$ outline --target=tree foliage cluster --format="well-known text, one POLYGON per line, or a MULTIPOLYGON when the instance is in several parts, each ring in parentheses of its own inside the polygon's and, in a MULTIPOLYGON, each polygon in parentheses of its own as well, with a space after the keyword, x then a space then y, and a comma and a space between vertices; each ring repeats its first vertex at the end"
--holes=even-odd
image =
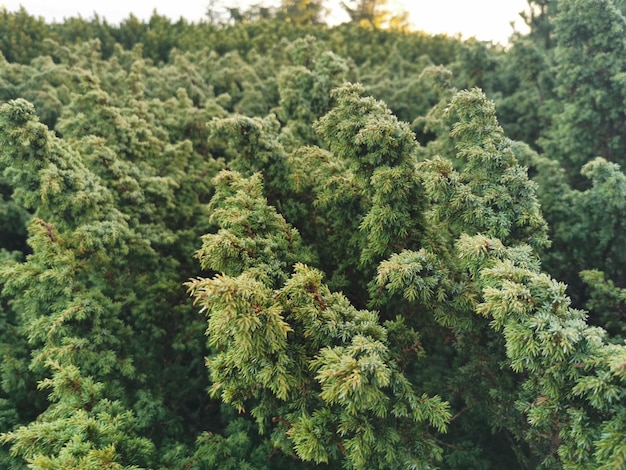
POLYGON ((626 28, 621 1, 602 0, 529 0, 529 34, 513 34, 510 47, 410 31, 385 13, 385 2, 345 2, 352 21, 332 28, 323 23, 323 1, 284 1, 278 9, 231 10, 223 22, 210 7, 207 23, 174 22, 155 13, 147 23, 132 17, 115 26, 98 17, 48 24, 22 10, 0 14, 0 467, 19 469, 287 469, 291 468, 410 469, 520 468, 609 469, 626 467, 626 241, 623 224, 626 217, 624 55, 626 28))

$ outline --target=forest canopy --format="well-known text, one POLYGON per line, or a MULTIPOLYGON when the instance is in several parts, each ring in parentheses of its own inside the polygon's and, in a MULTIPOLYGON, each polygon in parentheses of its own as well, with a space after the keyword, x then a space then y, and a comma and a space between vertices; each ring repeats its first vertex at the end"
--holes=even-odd
POLYGON ((513 33, 509 46, 409 30, 406 15, 392 15, 385 1, 345 1, 350 21, 333 27, 325 23, 324 1, 284 0, 277 8, 220 9, 211 1, 205 22, 174 21, 156 13, 145 23, 132 15, 118 25, 97 16, 47 23, 26 10, 0 12, 0 467, 15 469, 469 469, 616 469, 626 467, 626 160, 626 22, 623 2, 607 0, 529 0, 528 34, 513 33))

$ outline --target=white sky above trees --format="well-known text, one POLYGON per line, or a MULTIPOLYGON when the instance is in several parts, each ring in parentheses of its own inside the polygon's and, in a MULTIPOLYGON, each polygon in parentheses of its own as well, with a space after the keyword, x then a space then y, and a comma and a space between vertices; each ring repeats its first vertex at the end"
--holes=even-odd
MULTIPOLYGON (((463 38, 475 37, 479 39, 505 43, 513 30, 510 23, 515 20, 517 30, 525 31, 525 26, 517 14, 527 8, 527 0, 390 0, 389 5, 409 12, 411 22, 416 29, 432 33, 462 34, 463 38)), ((128 17, 131 12, 141 19, 148 19, 155 8, 159 14, 176 19, 182 16, 191 21, 197 21, 205 18, 209 0, 108 0, 101 2, 91 2, 80 0, 0 0, 0 9, 3 5, 10 11, 16 11, 22 4, 30 14, 44 17, 50 21, 54 20, 61 21, 66 17, 81 15, 85 18, 91 18, 95 12, 111 23, 116 23, 128 17)), ((224 5, 246 7, 253 3, 278 4, 279 0, 225 0, 216 2, 224 5)), ((329 0, 325 3, 330 7, 333 13, 334 22, 341 22, 347 19, 337 0, 329 0)))

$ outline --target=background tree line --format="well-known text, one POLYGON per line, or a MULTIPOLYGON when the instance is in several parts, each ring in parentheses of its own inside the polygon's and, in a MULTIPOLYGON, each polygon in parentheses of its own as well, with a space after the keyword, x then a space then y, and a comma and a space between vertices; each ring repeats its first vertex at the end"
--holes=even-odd
POLYGON ((383 1, 345 1, 349 23, 327 27, 323 1, 289 1, 276 8, 224 9, 212 1, 206 22, 173 21, 156 13, 145 23, 132 16, 116 26, 97 16, 49 24, 25 11, 0 11, 0 287, 0 442, 0 466, 8 468, 176 468, 180 469, 397 468, 622 468, 626 459, 625 363, 626 262, 625 90, 625 4, 616 0, 529 0, 528 34, 514 33, 510 47, 408 30, 405 16, 392 16, 383 1))

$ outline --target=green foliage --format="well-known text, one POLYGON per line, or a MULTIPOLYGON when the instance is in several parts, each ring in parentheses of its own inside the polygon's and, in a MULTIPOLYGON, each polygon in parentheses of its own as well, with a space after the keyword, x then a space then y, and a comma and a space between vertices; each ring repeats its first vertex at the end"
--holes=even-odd
MULTIPOLYGON (((5 436, 5 440, 13 442, 11 452, 42 468, 90 463, 93 469, 113 461, 143 460, 132 447, 140 444, 144 449, 140 454, 147 456, 151 442, 140 439, 135 443, 129 439, 130 450, 116 449, 115 443, 127 438, 124 421, 133 422, 124 410, 108 411, 106 406, 100 410, 96 405, 102 391, 90 378, 81 379, 81 372, 106 378, 115 373, 128 377, 134 373, 133 363, 126 358, 119 345, 130 340, 127 324, 115 317, 117 310, 112 302, 100 291, 89 287, 103 286, 97 272, 100 266, 111 263, 111 252, 128 253, 128 243, 136 243, 121 214, 113 207, 110 195, 94 175, 84 167, 78 155, 73 154, 36 121, 32 107, 22 99, 2 106, 0 121, 3 148, 2 161, 5 175, 14 188, 14 199, 24 207, 35 212, 28 241, 34 252, 24 263, 10 264, 1 271, 5 294, 14 297, 12 306, 20 320, 20 328, 29 341, 33 358, 30 367, 35 370, 51 369, 52 378, 42 381, 41 386, 54 388, 48 400, 56 403, 48 408, 41 420, 5 436), (75 426, 94 429, 94 433, 71 439, 75 426), (120 413, 122 432, 109 427, 120 413), (93 411, 96 420, 92 423, 87 412, 93 411), (51 434, 48 442, 43 428, 51 434)), ((114 382, 109 384, 109 396, 120 395, 114 382)))
POLYGON ((538 248, 547 245, 547 228, 534 193, 535 185, 528 180, 525 169, 518 165, 510 142, 505 136, 495 117, 495 107, 477 90, 457 93, 450 105, 449 112, 458 115, 458 120, 451 133, 457 151, 457 156, 466 162, 460 172, 455 170, 451 162, 438 157, 424 164, 425 170, 430 173, 425 182, 426 187, 435 204, 433 208, 433 217, 449 225, 455 234, 466 233, 479 233, 498 238, 506 243, 526 242, 538 248))
POLYGON ((49 366, 54 370, 53 377, 40 383, 39 388, 52 388, 49 398, 53 403, 40 418, 37 422, 4 435, 2 440, 14 443, 10 451, 15 455, 20 455, 30 464, 30 468, 43 469, 64 468, 99 469, 103 468, 122 469, 139 469, 135 464, 149 461, 149 456, 153 452, 152 443, 147 439, 134 437, 134 416, 118 402, 113 402, 102 398, 104 385, 81 375, 79 369, 73 365, 65 367, 50 361, 49 366))
POLYGON ((406 13, 395 15, 386 7, 388 0, 349 0, 344 2, 341 2, 342 6, 356 25, 363 27, 371 28, 375 30, 381 29, 386 26, 395 29, 402 29, 407 27, 407 20, 408 16, 406 13))
POLYGON ((317 24, 321 23, 325 12, 324 10, 323 1, 317 0, 282 0, 281 5, 276 16, 279 18, 283 17, 288 21, 298 26, 301 26, 309 24, 317 24))
POLYGON ((626 241, 623 237, 622 221, 625 208, 623 203, 626 192, 626 177, 617 164, 608 162, 599 157, 584 165, 581 174, 591 181, 592 186, 584 191, 573 191, 566 195, 565 202, 571 207, 568 211, 570 215, 566 223, 570 227, 569 231, 560 231, 559 242, 563 244, 562 250, 574 259, 579 267, 593 267, 604 271, 612 278, 621 283, 626 274, 623 270, 624 261, 622 255, 626 241))
POLYGON ((528 38, 518 38, 513 43, 504 60, 498 65, 496 74, 500 78, 500 82, 488 87, 496 92, 492 94, 497 104, 498 116, 507 136, 513 139, 525 142, 536 148, 538 140, 548 127, 552 116, 549 108, 551 100, 555 98, 553 61, 552 57, 553 49, 545 50, 534 41, 528 38))
POLYGON ((319 140, 312 129, 312 124, 330 110, 332 102, 331 90, 343 84, 348 71, 347 62, 330 51, 323 51, 318 42, 311 35, 295 41, 289 47, 294 66, 286 67, 279 76, 278 89, 280 94, 279 107, 277 111, 278 118, 283 124, 282 133, 291 140, 295 138, 298 147, 304 144, 318 144, 319 140))
POLYGON ((234 172, 221 172, 216 179, 215 194, 209 206, 211 213, 211 222, 221 229, 215 234, 207 234, 202 237, 203 247, 197 254, 203 269, 237 275, 253 269, 254 275, 260 279, 276 279, 276 282, 284 282, 284 276, 297 261, 306 261, 306 252, 302 246, 298 232, 287 224, 283 217, 276 212, 262 195, 262 183, 258 173, 247 179, 234 172))
POLYGON ((516 34, 511 47, 408 31, 404 17, 390 18, 383 2, 349 2, 354 21, 331 28, 323 24, 322 2, 283 2, 279 8, 232 9, 219 19, 211 2, 211 22, 191 23, 154 14, 146 23, 132 16, 115 26, 98 17, 47 24, 21 10, 0 16, 0 290, 0 466, 10 468, 172 468, 176 469, 407 468, 620 468, 624 466, 624 261, 623 218, 626 181, 621 166, 623 2, 575 0, 529 1, 529 36, 516 34))
MULTIPOLYGON (((516 405, 526 414, 530 427, 526 436, 550 452, 542 464, 548 469, 556 465, 555 452, 565 468, 610 468, 623 462, 624 443, 616 441, 615 430, 623 426, 624 373, 623 360, 626 356, 626 348, 622 345, 606 344, 604 330, 586 325, 584 313, 570 308, 564 285, 547 276, 525 266, 526 262, 519 254, 500 255, 494 265, 481 269, 484 299, 476 311, 490 318, 492 327, 502 332, 506 340, 507 355, 514 371, 529 373, 522 385, 522 394, 516 405)), ((470 253, 483 240, 466 240, 464 244, 470 253)), ((488 266, 489 254, 481 260, 474 258, 488 266)))
POLYGON ((357 85, 347 85, 334 91, 338 105, 318 121, 316 128, 328 145, 331 153, 340 161, 346 161, 349 172, 339 177, 333 177, 331 185, 320 189, 317 204, 335 220, 337 231, 343 226, 343 240, 352 238, 359 246, 361 263, 365 265, 385 257, 402 247, 412 247, 424 229, 420 203, 423 199, 423 190, 417 178, 414 162, 417 145, 408 125, 397 120, 383 103, 368 97, 363 97, 364 89, 357 85), (350 184, 353 188, 344 188, 359 195, 355 203, 360 205, 365 213, 347 211, 341 196, 342 191, 337 191, 335 185, 340 188, 350 184))
POLYGON ((586 305, 596 321, 600 324, 607 330, 614 340, 620 340, 624 338, 624 312, 626 297, 626 290, 622 288, 617 287, 612 280, 606 279, 606 275, 602 271, 594 270, 587 270, 580 273, 582 279, 588 287, 590 291, 589 299, 586 305))
POLYGON ((289 452, 291 447, 303 459, 319 463, 338 460, 342 453, 350 466, 357 468, 394 466, 407 459, 426 462, 439 457, 434 442, 419 427, 408 437, 397 434, 397 427, 427 421, 442 431, 449 416, 445 405, 436 398, 416 396, 407 380, 397 370, 389 354, 386 331, 378 322, 375 312, 357 311, 344 296, 330 292, 322 282, 322 273, 297 263, 293 272, 291 258, 302 259, 298 235, 262 200, 258 177, 247 181, 233 174, 222 174, 217 182, 214 221, 220 228, 216 235, 207 235, 198 256, 204 268, 224 273, 209 279, 200 278, 188 284, 190 291, 209 318, 208 343, 218 353, 207 360, 213 384, 212 393, 242 411, 249 408, 264 433, 271 431, 273 441, 289 452))
POLYGON ((22 5, 16 13, 10 13, 3 5, 0 14, 0 49, 7 61, 25 63, 43 52, 43 39, 47 36, 48 28, 43 18, 36 18, 28 14, 26 10, 22 5))
MULTIPOLYGON (((254 448, 254 443, 250 438, 250 433, 251 424, 243 419, 233 419, 225 429, 224 436, 206 432, 199 436, 196 443, 196 450, 192 457, 186 458, 182 461, 178 459, 175 462, 176 468, 199 470, 209 469, 228 470, 266 470, 269 466, 267 455, 271 456, 272 448, 267 444, 254 448)), ((287 468, 284 461, 282 468, 287 468)), ((273 468, 280 468, 275 463, 273 468)))
POLYGON ((623 16, 611 1, 568 0, 559 2, 559 13, 555 20, 557 44, 555 51, 555 90, 558 103, 554 104, 552 123, 543 145, 548 155, 561 161, 572 174, 574 181, 577 173, 586 162, 597 156, 619 163, 623 162, 624 146, 622 139, 625 119, 620 107, 614 104, 624 102, 623 90, 624 56, 624 28, 626 24, 623 16))
MULTIPOLYGON (((620 226, 623 214, 624 175, 618 165, 599 157, 589 162, 583 167, 582 174, 591 184, 585 191, 570 188, 565 170, 555 161, 549 160, 534 153, 524 151, 520 153, 521 159, 531 166, 532 170, 536 174, 535 179, 539 186, 538 196, 551 227, 553 246, 543 254, 543 264, 550 273, 568 283, 572 297, 577 306, 591 308, 591 321, 609 328, 608 318, 601 320, 604 314, 586 304, 594 294, 585 287, 587 280, 580 277, 579 272, 587 270, 599 270, 619 285, 623 283, 624 278, 622 257, 624 242, 620 226)), ((614 325, 609 330, 616 332, 614 325)))
POLYGON ((551 49, 554 45, 554 25, 553 21, 558 9, 558 0, 527 0, 529 7, 529 11, 520 13, 530 30, 529 38, 543 49, 551 49))

